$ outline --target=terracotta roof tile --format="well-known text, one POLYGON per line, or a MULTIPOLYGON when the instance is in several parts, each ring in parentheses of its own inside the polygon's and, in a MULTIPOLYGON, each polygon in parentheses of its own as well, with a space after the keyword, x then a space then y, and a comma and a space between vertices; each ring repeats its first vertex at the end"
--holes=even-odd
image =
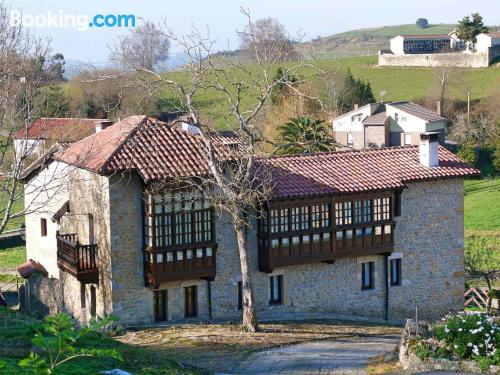
POLYGON ((275 199, 299 197, 308 197, 344 193, 353 193, 367 191, 394 189, 406 187, 406 183, 412 181, 471 176, 479 174, 478 170, 469 166, 452 153, 441 146, 439 152, 439 166, 434 168, 427 168, 419 163, 419 145, 409 147, 394 147, 362 151, 349 151, 295 156, 275 157, 264 161, 270 165, 275 185, 273 194, 275 199))
POLYGON ((41 118, 36 120, 35 120, 27 130, 22 128, 15 132, 12 137, 15 139, 25 138, 32 139, 49 139, 71 141, 79 140, 93 133, 96 125, 104 121, 109 121, 104 119, 91 119, 69 118, 41 118))

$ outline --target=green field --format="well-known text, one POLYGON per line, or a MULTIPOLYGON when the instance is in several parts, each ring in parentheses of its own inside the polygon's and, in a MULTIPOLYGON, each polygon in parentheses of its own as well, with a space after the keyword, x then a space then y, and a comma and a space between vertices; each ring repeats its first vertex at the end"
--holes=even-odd
MULTIPOLYGON (((381 99, 380 93, 385 92, 383 101, 414 100, 425 97, 436 83, 432 68, 402 67, 377 67, 377 56, 368 57, 354 57, 330 60, 320 60, 315 62, 316 67, 333 72, 339 70, 344 72, 349 68, 355 77, 371 82, 373 92, 377 100, 381 99)), ((447 97, 451 99, 466 101, 469 90, 471 101, 495 94, 500 80, 500 70, 497 66, 479 69, 458 69, 454 77, 450 80, 447 97)), ((226 99, 213 90, 208 89, 200 92, 195 99, 195 104, 202 114, 210 118, 218 128, 227 127, 225 117, 230 111, 226 99)), ((178 101, 176 95, 170 91, 166 91, 161 94, 164 108, 174 108, 170 103, 178 101)), ((247 92, 242 99, 242 107, 246 108, 255 102, 247 92)), ((175 72, 168 75, 178 80, 187 78, 185 72, 175 72)), ((233 69, 229 76, 239 79, 245 79, 238 71, 233 69)), ((247 69, 257 75, 257 68, 249 65, 247 69)), ((310 70, 305 70, 306 74, 310 74, 310 70)))
POLYGON ((464 220, 464 226, 467 231, 500 231, 500 178, 494 179, 472 180, 465 181, 465 190, 464 209, 465 213, 464 220))
POLYGON ((430 25, 426 28, 421 28, 413 24, 402 24, 404 25, 382 26, 382 27, 358 29, 333 35, 329 38, 336 37, 359 37, 366 35, 374 38, 379 37, 383 37, 390 38, 399 35, 420 35, 443 34, 447 34, 454 29, 455 25, 451 24, 442 24, 430 25))
POLYGON ((26 261, 25 246, 24 241, 17 239, 0 239, 0 268, 8 268, 13 269, 20 264, 26 261))

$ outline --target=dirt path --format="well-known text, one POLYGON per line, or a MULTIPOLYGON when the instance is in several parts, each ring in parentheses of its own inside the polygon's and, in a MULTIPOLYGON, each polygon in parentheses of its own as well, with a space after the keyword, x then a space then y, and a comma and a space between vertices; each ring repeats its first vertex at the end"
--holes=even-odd
POLYGON ((332 341, 328 340, 324 341, 309 342, 285 347, 272 349, 256 353, 252 355, 233 372, 240 374, 367 374, 367 367, 371 358, 394 350, 399 342, 399 336, 387 336, 364 338, 350 338, 332 341))

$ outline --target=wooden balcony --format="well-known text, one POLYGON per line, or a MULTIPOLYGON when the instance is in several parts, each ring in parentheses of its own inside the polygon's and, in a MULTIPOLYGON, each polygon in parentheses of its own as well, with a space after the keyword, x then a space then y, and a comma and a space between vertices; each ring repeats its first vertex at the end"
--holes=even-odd
POLYGON ((265 236, 259 237, 259 271, 268 273, 272 272, 274 268, 288 266, 321 262, 330 263, 343 258, 392 253, 394 246, 394 224, 390 222, 383 225, 343 229, 335 229, 331 231, 303 234, 285 238, 285 244, 282 237, 273 234, 268 240, 265 236))
POLYGON ((147 247, 144 252, 145 284, 152 288, 157 288, 163 282, 197 279, 214 280, 216 273, 216 243, 210 243, 202 246, 185 248, 180 247, 163 251, 162 249, 147 247))
POLYGON ((99 282, 99 272, 96 261, 97 255, 97 244, 85 245, 80 245, 76 234, 61 234, 57 233, 57 264, 60 269, 71 274, 81 282, 85 284, 99 282))

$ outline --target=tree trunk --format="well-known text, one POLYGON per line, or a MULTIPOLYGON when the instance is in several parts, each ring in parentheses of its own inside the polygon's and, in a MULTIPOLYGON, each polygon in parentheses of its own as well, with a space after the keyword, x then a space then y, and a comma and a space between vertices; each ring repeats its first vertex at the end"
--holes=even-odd
POLYGON ((258 325, 253 296, 253 292, 251 280, 251 272, 247 252, 247 243, 244 223, 241 222, 235 225, 235 229, 237 237, 242 280, 242 293, 243 315, 242 324, 245 329, 251 332, 256 332, 258 325))

